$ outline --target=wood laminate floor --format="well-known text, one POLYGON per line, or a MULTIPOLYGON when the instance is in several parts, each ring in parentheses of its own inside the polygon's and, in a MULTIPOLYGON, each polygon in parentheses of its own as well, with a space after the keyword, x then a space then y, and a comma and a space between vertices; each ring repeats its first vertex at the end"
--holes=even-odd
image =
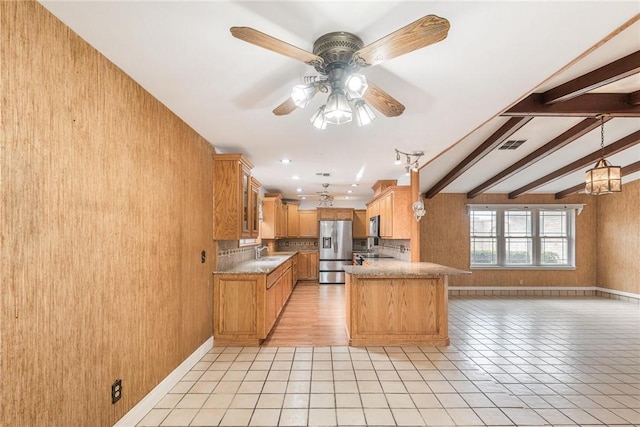
POLYGON ((290 298, 270 334, 262 345, 267 346, 337 346, 348 345, 348 341, 345 326, 344 303, 344 285, 320 285, 316 282, 301 282, 296 285, 290 298))

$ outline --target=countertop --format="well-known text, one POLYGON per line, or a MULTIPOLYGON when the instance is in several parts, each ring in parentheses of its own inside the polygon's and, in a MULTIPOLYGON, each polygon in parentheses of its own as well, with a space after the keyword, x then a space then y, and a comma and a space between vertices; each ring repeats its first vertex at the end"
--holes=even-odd
POLYGON ((298 252, 293 252, 277 252, 265 255, 258 259, 247 261, 226 270, 219 270, 213 271, 213 274, 268 274, 274 270, 298 252))
POLYGON ((422 262, 409 262, 386 258, 369 258, 367 261, 368 265, 343 266, 346 273, 362 277, 437 277, 445 275, 458 275, 471 274, 471 272, 450 267, 432 263, 422 262))

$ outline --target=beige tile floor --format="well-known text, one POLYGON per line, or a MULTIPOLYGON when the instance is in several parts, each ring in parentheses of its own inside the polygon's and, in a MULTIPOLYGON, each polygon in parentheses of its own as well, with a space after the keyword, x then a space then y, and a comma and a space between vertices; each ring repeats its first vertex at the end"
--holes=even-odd
POLYGON ((598 298, 541 298, 460 297, 450 299, 450 347, 377 347, 361 348, 339 347, 215 347, 140 421, 139 426, 353 426, 365 425, 388 426, 459 425, 463 426, 588 425, 640 425, 640 306, 634 303, 598 298))

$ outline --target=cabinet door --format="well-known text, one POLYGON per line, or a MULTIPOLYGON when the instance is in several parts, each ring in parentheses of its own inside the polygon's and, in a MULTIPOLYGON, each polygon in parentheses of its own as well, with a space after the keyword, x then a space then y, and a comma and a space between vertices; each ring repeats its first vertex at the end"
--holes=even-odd
POLYGON ((251 191, 249 204, 251 213, 250 216, 251 225, 250 226, 250 238, 256 238, 259 236, 260 226, 260 215, 259 208, 260 210, 259 202, 260 204, 259 193, 259 184, 253 179, 251 179, 251 191))
POLYGON ((393 223, 392 212, 393 214, 392 206, 393 194, 389 194, 381 199, 380 200, 380 233, 381 237, 392 238, 393 230, 393 223))
POLYGON ((305 210, 298 212, 299 218, 299 233, 300 237, 318 237, 318 226, 317 210, 305 210))
POLYGON ((251 188, 250 177, 250 171, 242 166, 241 178, 242 192, 242 219, 241 223, 242 225, 241 236, 247 238, 251 237, 252 215, 251 216, 250 197, 251 188))
POLYGON ((308 252, 299 252, 298 255, 298 276, 299 280, 307 280, 309 276, 309 269, 308 252))
POLYGON ((353 226, 352 230, 354 239, 359 238, 366 238, 368 229, 368 219, 366 216, 366 210, 354 210, 353 221, 353 226))
POLYGON ((265 326, 266 328, 264 336, 268 335, 275 322, 277 314, 276 303, 276 290, 275 286, 272 286, 266 290, 266 296, 265 300, 266 305, 265 314, 265 326))
POLYGON ((298 204, 287 204, 287 237, 300 237, 300 227, 298 209, 298 204))
POLYGON ((318 280, 319 257, 319 253, 317 252, 312 252, 308 253, 310 254, 308 259, 309 265, 309 279, 314 280, 318 280))
POLYGON ((336 209, 335 214, 335 219, 338 220, 347 220, 352 221, 353 219, 353 209, 346 208, 344 209, 336 209))

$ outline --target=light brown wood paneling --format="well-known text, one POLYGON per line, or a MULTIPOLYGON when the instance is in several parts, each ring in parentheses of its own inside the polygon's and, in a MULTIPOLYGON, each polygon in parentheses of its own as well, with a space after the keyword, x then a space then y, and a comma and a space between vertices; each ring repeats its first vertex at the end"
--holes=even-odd
POLYGON ((640 294, 640 214, 639 210, 640 202, 640 181, 636 180, 630 183, 623 184, 622 193, 597 196, 598 210, 597 243, 597 286, 633 293, 640 294))
POLYGON ((212 335, 212 270, 216 260, 211 237, 212 186, 211 145, 36 2, 0 2, 0 71, 2 136, 0 140, 0 286, 0 378, 11 387, 2 391, 0 424, 15 426, 111 426, 212 335), (124 383, 120 402, 111 405, 110 386, 119 377, 124 383), (200 251, 207 250, 208 261, 200 263, 200 251))
MULTIPOLYGON (((431 262, 469 271, 470 248, 469 231, 469 219, 465 205, 469 203, 486 204, 548 204, 557 203, 553 195, 525 195, 515 201, 511 200, 504 194, 484 194, 473 199, 467 199, 465 194, 453 194, 441 193, 430 199, 425 200, 426 214, 420 222, 421 250, 421 262, 431 262)), ((562 204, 585 203, 582 214, 576 216, 576 270, 473 270, 471 275, 449 277, 449 284, 461 286, 517 286, 521 284, 525 286, 595 286, 596 260, 595 255, 596 201, 592 196, 576 195, 562 200, 562 204)))

